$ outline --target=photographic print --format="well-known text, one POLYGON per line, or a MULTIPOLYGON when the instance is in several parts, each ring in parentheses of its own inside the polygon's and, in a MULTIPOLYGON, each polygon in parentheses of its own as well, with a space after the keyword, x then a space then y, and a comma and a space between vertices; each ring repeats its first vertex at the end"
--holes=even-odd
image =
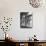
POLYGON ((29 14, 29 12, 20 12, 20 27, 23 28, 32 28, 32 17, 33 19, 32 14, 29 14))

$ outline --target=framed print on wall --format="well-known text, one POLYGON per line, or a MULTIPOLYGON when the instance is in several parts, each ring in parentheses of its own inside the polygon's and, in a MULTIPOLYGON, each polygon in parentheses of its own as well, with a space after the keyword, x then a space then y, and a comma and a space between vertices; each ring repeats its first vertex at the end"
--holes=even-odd
POLYGON ((32 28, 33 20, 33 15, 31 14, 28 13, 30 12, 20 12, 20 28, 32 28))

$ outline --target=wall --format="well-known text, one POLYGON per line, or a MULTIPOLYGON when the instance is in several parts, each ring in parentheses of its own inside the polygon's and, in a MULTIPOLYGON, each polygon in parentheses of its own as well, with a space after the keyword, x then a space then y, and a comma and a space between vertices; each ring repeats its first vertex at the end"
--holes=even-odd
MULTIPOLYGON (((45 20, 46 22, 45 18, 46 12, 45 14, 46 10, 46 5, 45 7, 43 3, 43 7, 37 8, 35 8, 31 7, 28 0, 0 0, 0 18, 5 16, 8 17, 13 17, 13 20, 12 25, 10 31, 7 32, 9 33, 18 40, 26 40, 30 38, 28 37, 32 37, 35 33, 36 34, 38 39, 41 40, 42 40, 46 39, 45 36, 46 32, 45 34, 46 27, 45 29, 46 25, 45 27, 45 20), (33 28, 31 29, 21 29, 20 26, 20 12, 23 12, 21 11, 33 13, 33 28)), ((0 36, 0 39, 3 39, 1 38, 5 39, 1 36, 0 36)), ((1 31, 0 35, 2 35, 1 33, 5 34, 1 31)))

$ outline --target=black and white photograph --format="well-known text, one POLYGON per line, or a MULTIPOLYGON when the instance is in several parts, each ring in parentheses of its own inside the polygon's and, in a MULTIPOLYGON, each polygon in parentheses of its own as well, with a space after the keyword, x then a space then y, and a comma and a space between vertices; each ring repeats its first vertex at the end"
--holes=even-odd
POLYGON ((20 27, 23 28, 32 28, 32 17, 33 19, 32 14, 29 14, 29 12, 20 12, 20 27))

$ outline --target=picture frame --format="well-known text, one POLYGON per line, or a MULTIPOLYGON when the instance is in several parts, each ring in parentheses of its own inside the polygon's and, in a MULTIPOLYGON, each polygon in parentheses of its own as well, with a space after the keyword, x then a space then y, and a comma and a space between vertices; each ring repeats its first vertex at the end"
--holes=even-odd
POLYGON ((31 14, 28 13, 30 12, 20 12, 20 28, 32 28, 33 24, 33 15, 31 14))

